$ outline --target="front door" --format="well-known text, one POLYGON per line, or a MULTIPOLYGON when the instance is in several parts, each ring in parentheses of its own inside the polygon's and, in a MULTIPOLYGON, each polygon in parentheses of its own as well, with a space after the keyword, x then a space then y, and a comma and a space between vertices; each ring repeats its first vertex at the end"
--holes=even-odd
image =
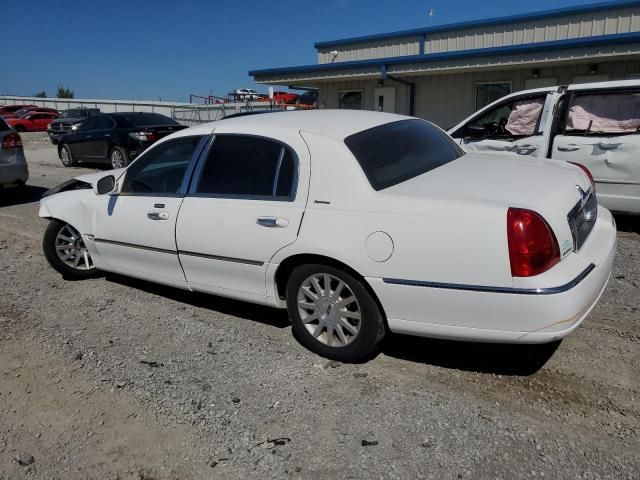
POLYGON ((269 262, 278 250, 296 241, 306 202, 308 183, 308 149, 299 136, 287 139, 287 143, 264 137, 220 133, 217 127, 211 149, 181 208, 176 229, 177 243, 181 262, 190 287, 197 290, 245 298, 253 297, 256 302, 263 302, 266 297, 266 273, 269 262))
POLYGON ((374 92, 374 110, 377 111, 391 113, 396 113, 396 87, 377 87, 374 92))
POLYGON ((73 156, 77 159, 92 158, 91 151, 91 142, 95 133, 96 121, 96 117, 94 117, 82 123, 82 124, 75 134, 72 133, 73 141, 69 143, 69 147, 73 156))
POLYGON ((189 176, 189 168, 204 141, 203 136, 188 136, 163 142, 147 151, 128 168, 121 180, 121 194, 101 197, 101 203, 96 212, 95 242, 98 253, 96 263, 99 268, 170 285, 186 286, 185 278, 178 258, 175 239, 175 226, 186 189, 185 178, 189 176))
POLYGON ((90 158, 103 159, 108 157, 108 148, 110 144, 112 129, 116 126, 114 121, 109 115, 101 115, 96 117, 95 124, 91 132, 86 133, 89 138, 87 138, 83 148, 85 148, 85 156, 90 158))
POLYGON ((559 122, 558 135, 554 138, 551 153, 553 159, 564 160, 582 164, 590 170, 595 180, 598 199, 604 206, 615 211, 640 214, 640 89, 622 92, 608 91, 576 92, 567 99, 570 103, 566 112, 559 122))
POLYGON ((556 93, 544 93, 514 97, 499 101, 474 115, 454 131, 450 133, 465 151, 485 153, 510 153, 523 156, 542 157, 546 156, 546 148, 548 144, 549 132, 546 126, 552 115, 556 93))

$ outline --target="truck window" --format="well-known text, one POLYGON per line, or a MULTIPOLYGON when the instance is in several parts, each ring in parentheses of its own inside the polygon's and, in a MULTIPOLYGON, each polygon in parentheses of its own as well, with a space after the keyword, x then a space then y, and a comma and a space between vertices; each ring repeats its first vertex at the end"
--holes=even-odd
POLYGON ((512 140, 528 137, 538 134, 541 117, 546 99, 546 95, 514 99, 507 102, 501 103, 481 114, 453 133, 453 138, 460 138, 468 136, 467 131, 469 127, 484 130, 483 138, 493 139, 512 140))
POLYGON ((595 93, 577 94, 571 100, 566 118, 566 135, 621 135, 638 133, 640 129, 640 92, 629 92, 625 93, 611 92, 599 92, 595 93))

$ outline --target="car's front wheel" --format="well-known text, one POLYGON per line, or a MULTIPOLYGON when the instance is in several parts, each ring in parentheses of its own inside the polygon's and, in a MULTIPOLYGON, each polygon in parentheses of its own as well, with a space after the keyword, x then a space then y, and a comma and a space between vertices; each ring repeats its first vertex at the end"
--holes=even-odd
POLYGON ((297 267, 292 272, 287 285, 287 307, 295 332, 302 343, 313 352, 331 359, 346 362, 358 362, 366 360, 373 354, 386 332, 383 315, 374 298, 361 281, 345 271, 327 265, 311 264, 297 267))
POLYGON ((62 163, 65 167, 71 167, 76 165, 76 160, 74 159, 69 146, 65 144, 60 147, 60 159, 62 163))
POLYGON ((79 231, 68 223, 55 219, 50 221, 43 238, 43 249, 46 259, 53 268, 64 276, 68 278, 82 279, 91 277, 96 275, 96 268, 79 231))
POLYGON ((16 125, 14 128, 17 132, 22 133, 26 131, 25 127, 22 125, 16 125))
POLYGON ((122 168, 126 166, 128 162, 127 154, 126 154, 125 150, 118 146, 115 146, 111 151, 109 157, 109 161, 112 169, 117 169, 122 168))

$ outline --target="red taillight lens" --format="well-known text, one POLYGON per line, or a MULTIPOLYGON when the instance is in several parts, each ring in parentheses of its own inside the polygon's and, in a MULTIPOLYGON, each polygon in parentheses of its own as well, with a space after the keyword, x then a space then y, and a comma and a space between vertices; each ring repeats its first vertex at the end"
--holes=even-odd
POLYGON ((507 215, 507 230, 509 254, 512 275, 516 277, 527 277, 537 275, 546 271, 560 261, 560 252, 557 240, 548 223, 537 213, 529 210, 514 208, 509 208, 507 215))
POLYGON ((574 162, 568 162, 580 168, 587 176, 588 177, 592 187, 592 191, 595 192, 595 182, 592 174, 589 169, 585 166, 581 164, 574 162))
POLYGON ((2 141, 2 149, 20 148, 24 147, 23 146, 22 141, 20 135, 17 133, 12 133, 5 136, 2 141))

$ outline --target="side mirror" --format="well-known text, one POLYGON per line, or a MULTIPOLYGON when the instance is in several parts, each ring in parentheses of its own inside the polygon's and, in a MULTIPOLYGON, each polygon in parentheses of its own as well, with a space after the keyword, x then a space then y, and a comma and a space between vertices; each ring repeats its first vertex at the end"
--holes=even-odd
POLYGON ((464 136, 468 138, 473 138, 480 139, 486 137, 486 130, 484 126, 480 125, 472 125, 474 124, 465 126, 464 131, 464 136))
POLYGON ((94 192, 99 195, 102 195, 110 193, 114 191, 116 184, 116 180, 113 175, 109 175, 98 180, 94 188, 94 192))

